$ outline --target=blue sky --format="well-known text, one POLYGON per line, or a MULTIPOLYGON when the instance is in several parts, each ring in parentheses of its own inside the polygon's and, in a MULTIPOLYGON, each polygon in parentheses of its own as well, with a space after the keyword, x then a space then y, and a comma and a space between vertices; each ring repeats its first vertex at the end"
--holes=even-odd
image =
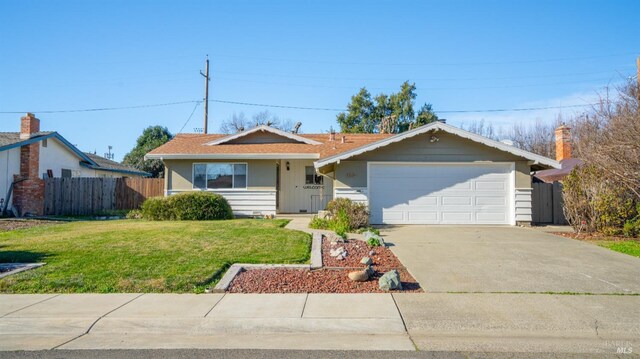
MULTIPOLYGON (((366 86, 373 94, 396 91, 405 79, 417 83, 417 106, 429 101, 439 115, 455 125, 482 119, 498 127, 541 120, 552 121, 560 112, 569 117, 577 108, 503 112, 446 112, 579 105, 592 102, 598 90, 635 74, 635 58, 640 55, 640 1, 351 1, 57 1, 1 0, 0 5, 0 112, 33 111, 42 121, 43 130, 56 130, 82 150, 104 153, 111 144, 118 160, 135 145, 135 140, 146 126, 160 124, 178 133, 203 95, 203 79, 199 74, 208 53, 211 70, 210 98, 215 100, 298 107, 343 109, 360 87, 366 86), (176 105, 110 111, 45 113, 39 111, 121 107, 184 102, 176 105)), ((336 111, 277 108, 213 102, 209 106, 210 129, 214 131, 235 112, 250 115, 266 109, 282 118, 302 122, 302 132, 326 132, 335 122, 336 111)), ((18 131, 20 114, 0 113, 0 131, 18 131)), ((198 106, 183 133, 202 126, 202 106, 198 106)))

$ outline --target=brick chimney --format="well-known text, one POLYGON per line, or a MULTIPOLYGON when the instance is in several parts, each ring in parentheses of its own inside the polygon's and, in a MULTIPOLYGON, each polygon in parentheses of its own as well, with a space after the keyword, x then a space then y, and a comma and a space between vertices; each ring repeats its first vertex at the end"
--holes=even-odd
POLYGON ((571 158, 572 156, 571 137, 570 128, 563 124, 555 130, 556 157, 556 160, 559 161, 571 158))
MULTIPOLYGON (((39 167, 40 141, 29 144, 20 147, 20 161, 19 174, 14 176, 13 204, 17 209, 20 216, 27 214, 36 215, 42 215, 44 210, 44 181, 40 178, 39 167)), ((40 122, 32 113, 28 113, 21 118, 21 125, 20 138, 24 140, 33 137, 40 129, 40 122)))
POLYGON ((40 131, 40 120, 36 118, 34 114, 28 113, 21 118, 20 139, 28 139, 32 137, 40 131))

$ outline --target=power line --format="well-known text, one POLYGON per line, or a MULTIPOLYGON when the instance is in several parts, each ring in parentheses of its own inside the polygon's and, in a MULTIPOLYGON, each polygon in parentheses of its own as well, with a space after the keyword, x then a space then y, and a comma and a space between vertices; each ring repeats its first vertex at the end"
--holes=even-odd
MULTIPOLYGON (((105 111, 120 110, 135 109, 176 105, 190 103, 195 103, 194 112, 196 107, 204 101, 198 100, 186 101, 158 104, 119 107, 92 108, 88 109, 60 110, 30 111, 0 111, 0 114, 22 114, 26 112, 41 113, 69 113, 86 112, 105 111)), ((347 111, 347 109, 330 108, 320 107, 310 107, 272 104, 256 103, 215 99, 209 99, 209 102, 237 105, 260 107, 289 109, 319 111, 340 112, 347 111)), ((530 111, 554 109, 573 108, 592 106, 596 104, 586 103, 588 104, 578 104, 558 106, 536 107, 520 108, 464 110, 449 110, 433 111, 437 113, 471 113, 523 111, 530 111)))
POLYGON ((215 54, 214 57, 217 58, 223 57, 263 61, 304 63, 327 64, 348 65, 357 65, 361 66, 365 65, 378 66, 468 66, 491 65, 518 64, 544 63, 553 62, 560 62, 597 59, 614 57, 631 56, 637 56, 638 51, 632 52, 618 54, 611 54, 590 56, 559 58, 523 60, 501 61, 474 62, 440 63, 387 63, 365 62, 347 62, 319 60, 296 59, 286 58, 275 58, 231 55, 225 54, 215 54))
POLYGON ((183 132, 182 131, 186 126, 191 119, 197 108, 202 102, 203 101, 197 101, 191 113, 188 118, 185 122, 181 129, 177 132, 179 133, 183 132))
MULTIPOLYGON (((585 72, 577 73, 549 74, 523 75, 513 76, 466 77, 454 77, 444 78, 440 77, 420 78, 415 78, 411 77, 411 81, 476 81, 499 80, 506 80, 525 79, 573 77, 579 76, 608 74, 611 75, 622 75, 621 71, 617 70, 610 70, 608 71, 585 72)), ((314 79, 325 80, 336 80, 371 81, 405 81, 408 77, 398 78, 383 78, 361 77, 327 76, 301 75, 270 73, 241 72, 233 71, 217 71, 217 73, 225 74, 251 76, 267 77, 286 78, 314 79)), ((635 68, 635 66, 619 66, 620 69, 635 68)))
POLYGON ((85 112, 91 112, 108 111, 119 110, 136 109, 145 108, 160 107, 192 103, 199 102, 196 100, 192 100, 190 101, 185 101, 165 103, 158 104, 142 105, 115 107, 92 108, 86 109, 60 110, 53 110, 31 111, 0 111, 0 114, 23 114, 29 112, 40 114, 66 113, 85 112))

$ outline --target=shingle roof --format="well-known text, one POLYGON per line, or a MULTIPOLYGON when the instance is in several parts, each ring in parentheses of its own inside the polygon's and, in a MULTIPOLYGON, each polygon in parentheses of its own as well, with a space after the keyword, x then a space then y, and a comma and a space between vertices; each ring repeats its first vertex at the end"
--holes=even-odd
MULTIPOLYGON (((20 133, 18 132, 0 132, 0 147, 2 147, 19 143, 25 141, 25 139, 20 139, 20 133)), ((48 135, 54 132, 38 132, 32 137, 36 137, 48 135)))
POLYGON ((148 153, 152 157, 164 155, 193 155, 222 154, 226 155, 239 154, 318 154, 320 158, 328 157, 337 154, 392 136, 392 134, 347 134, 335 133, 335 140, 331 141, 328 132, 324 134, 299 134, 299 136, 321 143, 317 145, 302 143, 225 143, 213 145, 206 145, 210 142, 228 136, 223 134, 178 134, 172 140, 148 153), (345 140, 343 144, 342 140, 343 136, 345 140))
POLYGON ((136 173, 142 175, 149 175, 149 173, 142 171, 130 166, 126 165, 110 160, 98 155, 92 153, 88 153, 84 152, 91 160, 95 162, 98 166, 92 166, 92 168, 99 170, 101 169, 127 173, 136 173))
POLYGON ((561 169, 551 169, 543 170, 535 172, 533 177, 543 182, 548 183, 552 183, 556 181, 560 181, 570 173, 576 167, 583 165, 584 162, 582 160, 575 158, 570 158, 559 161, 561 165, 561 169))

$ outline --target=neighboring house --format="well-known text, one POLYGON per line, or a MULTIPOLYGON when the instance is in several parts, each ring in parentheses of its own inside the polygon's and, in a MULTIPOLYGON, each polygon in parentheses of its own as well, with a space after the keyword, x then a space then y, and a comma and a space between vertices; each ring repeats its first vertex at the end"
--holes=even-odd
POLYGON ((569 127, 562 125, 555 130, 556 159, 562 167, 558 169, 548 169, 535 172, 533 175, 534 188, 532 200, 532 222, 539 224, 549 224, 564 225, 568 223, 564 213, 563 188, 562 182, 565 177, 573 171, 573 169, 583 164, 582 160, 572 157, 571 131, 569 127))
POLYGON ((82 152, 56 132, 40 132, 40 120, 29 113, 21 119, 20 132, 0 132, 0 211, 14 202, 20 213, 39 214, 35 207, 24 203, 31 200, 25 197, 38 198, 43 187, 42 179, 53 177, 132 177, 149 176, 150 174, 94 155, 82 152), (12 196, 8 196, 13 182, 14 186, 12 196), (27 191, 23 191, 30 186, 34 187, 27 191))
POLYGON ((561 165, 561 169, 550 169, 538 171, 534 173, 534 181, 549 183, 560 181, 570 173, 575 167, 583 164, 583 161, 572 157, 571 132, 569 127, 562 125, 555 130, 556 155, 556 159, 561 165))
POLYGON ((211 191, 227 197, 234 212, 239 215, 290 213, 313 213, 323 209, 332 198, 345 197, 369 205, 371 224, 525 224, 531 222, 531 171, 561 167, 558 162, 439 122, 435 122, 400 134, 291 134, 264 125, 232 135, 208 134, 182 134, 147 154, 147 159, 161 159, 165 165, 165 195, 191 191, 211 191))

